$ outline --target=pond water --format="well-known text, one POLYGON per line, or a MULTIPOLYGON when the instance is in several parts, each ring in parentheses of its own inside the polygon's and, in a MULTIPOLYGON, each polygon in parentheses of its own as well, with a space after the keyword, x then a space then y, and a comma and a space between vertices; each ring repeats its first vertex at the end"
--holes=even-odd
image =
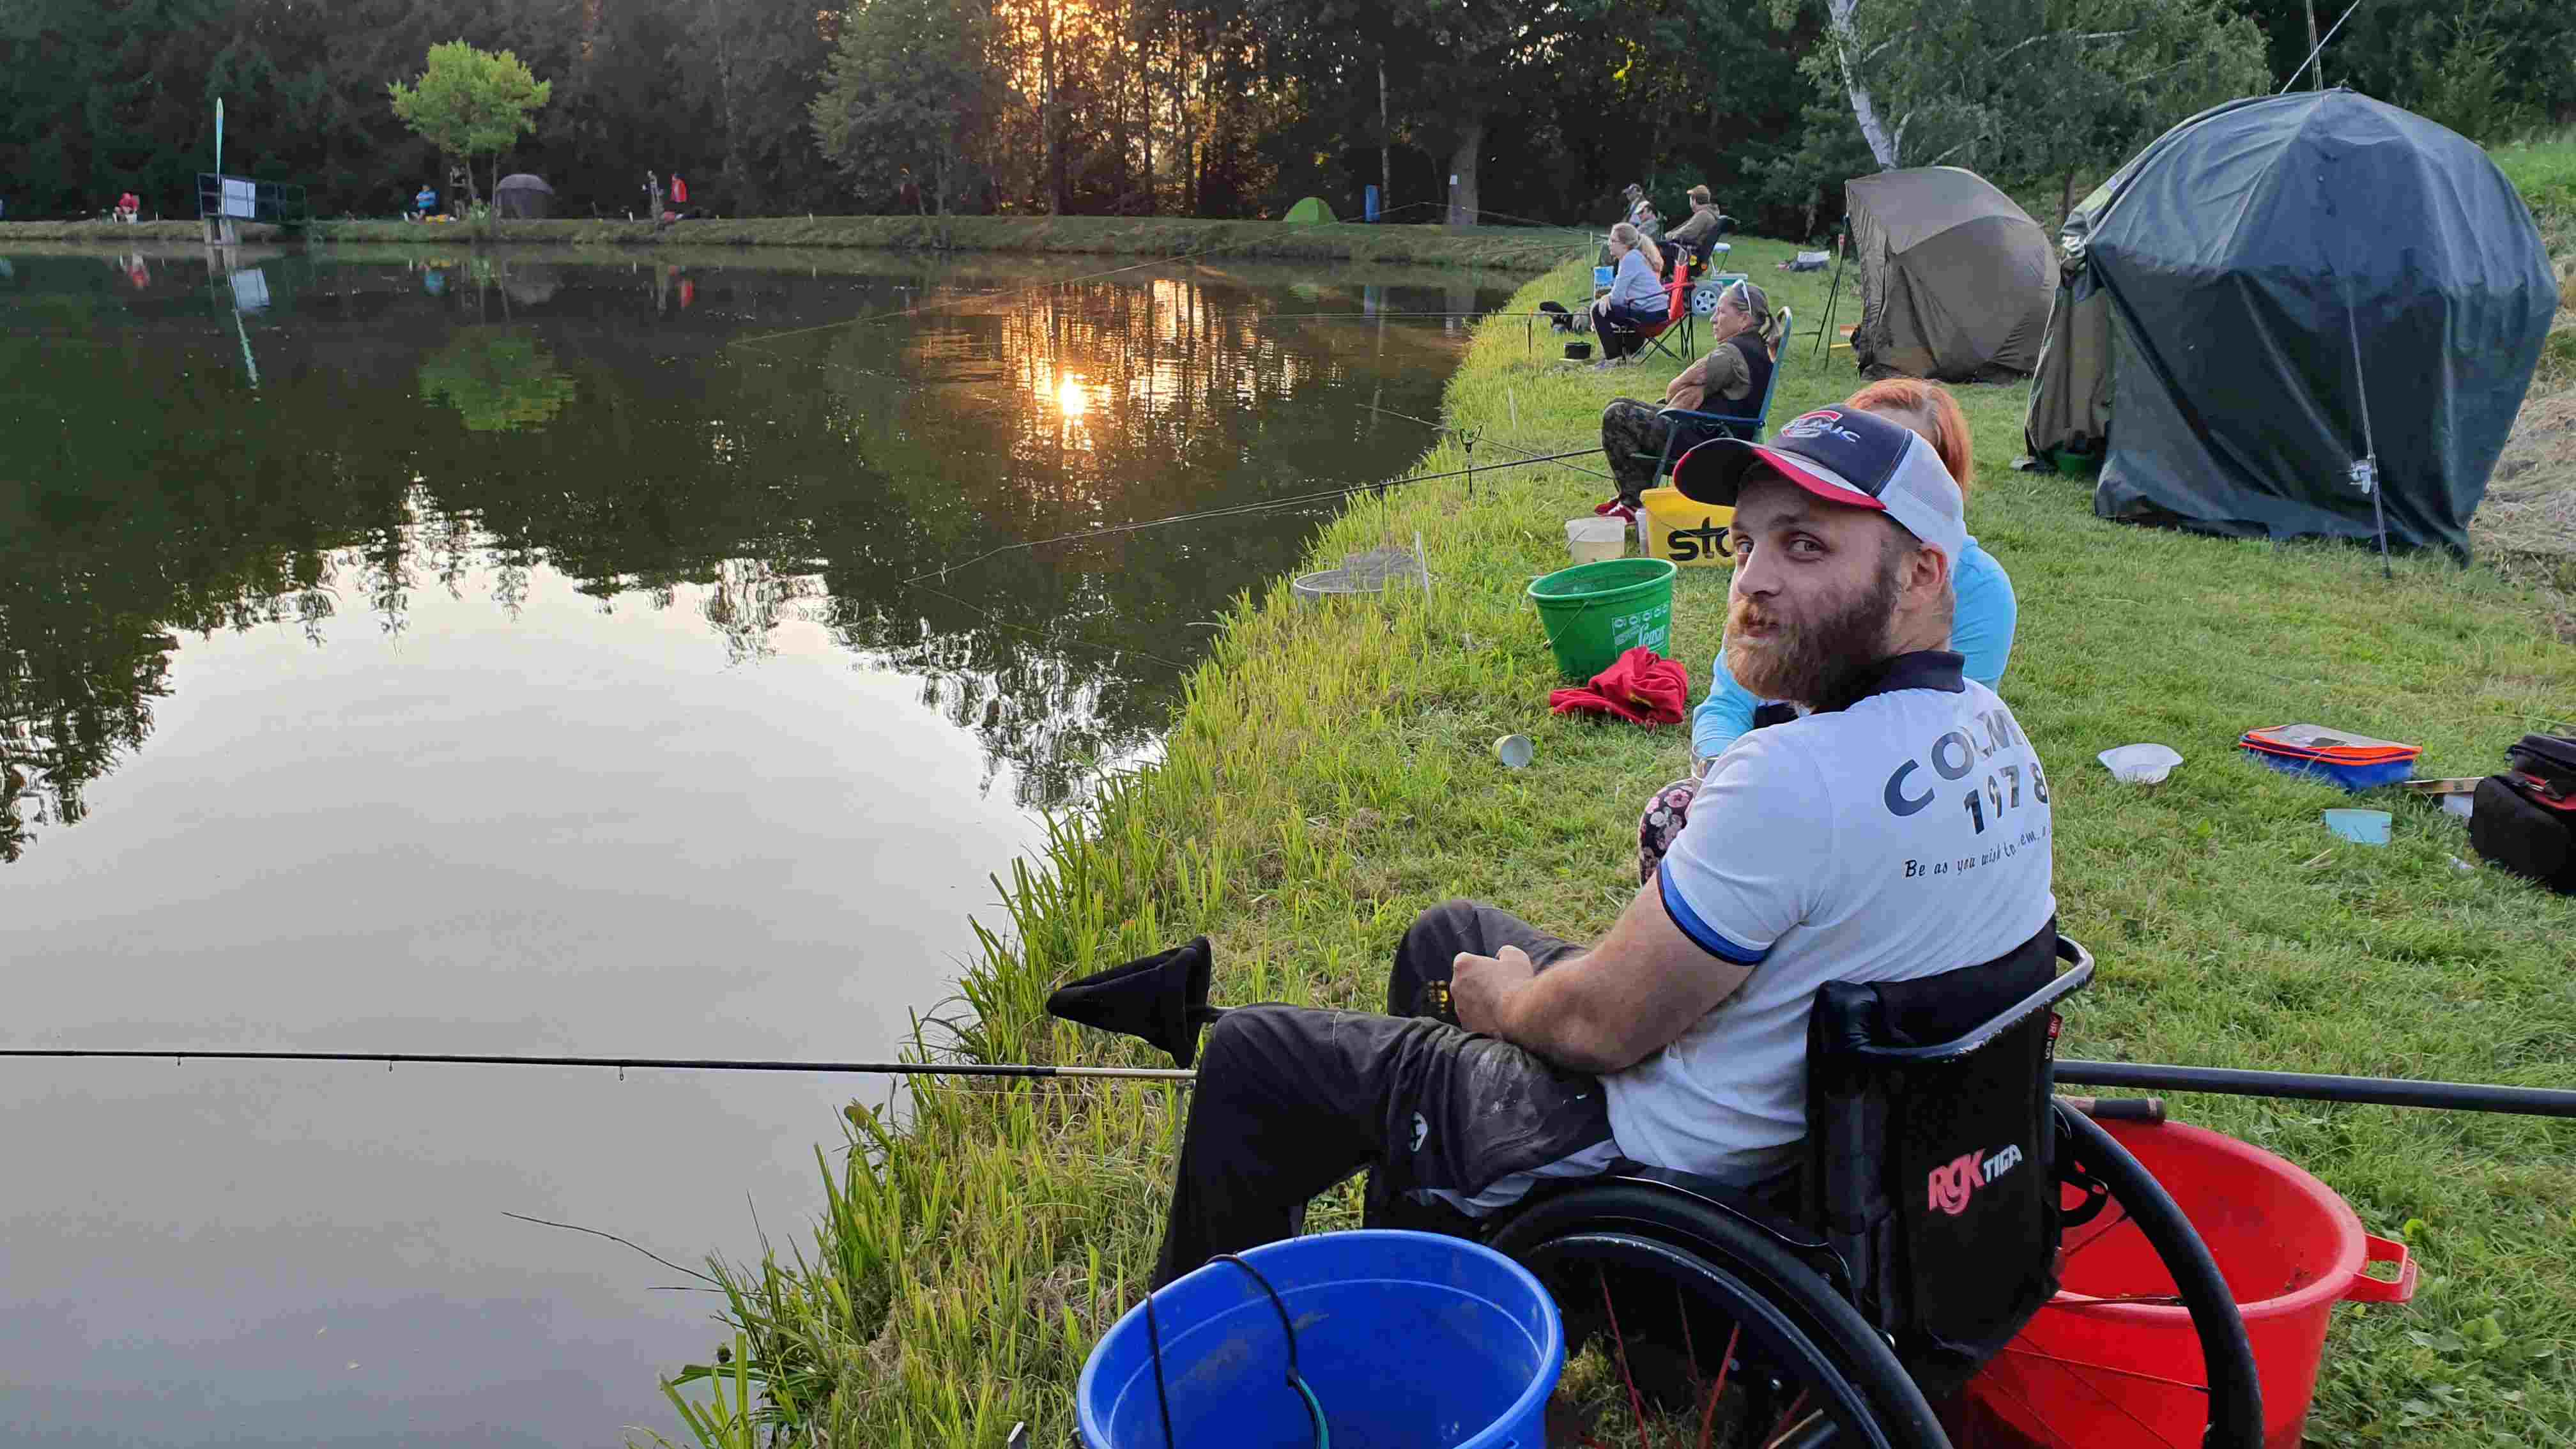
MULTIPOLYGON (((0 952, 11 994, 0 1046, 854 1058, 890 1055, 972 951, 969 913, 997 916, 990 877, 1040 837, 1039 814, 1150 752, 1226 599, 1290 567, 1330 502, 1136 531, 1118 526, 1395 476, 1427 443, 1440 392, 1465 339, 1455 313, 1501 305, 1508 279, 1429 273, 1327 274, 1061 258, 1043 263, 741 253, 614 256, 178 250, 0 255, 0 952)), ((599 1228, 684 1263, 805 1241, 841 1104, 885 1089, 852 1078, 465 1067, 0 1061, 0 1440, 56 1445, 617 1445, 627 1426, 675 1427, 654 1380, 717 1342, 713 1302, 629 1247, 504 1215, 599 1228)))

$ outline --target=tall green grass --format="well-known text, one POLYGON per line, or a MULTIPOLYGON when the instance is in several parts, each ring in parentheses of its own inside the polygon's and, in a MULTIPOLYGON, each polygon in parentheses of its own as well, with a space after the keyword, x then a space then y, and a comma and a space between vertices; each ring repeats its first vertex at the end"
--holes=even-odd
MULTIPOLYGON (((2067 1055, 2563 1085, 2576 1043, 2576 905, 2475 865, 2458 821, 2402 799, 2388 848, 2340 845, 2319 822, 2342 792, 2264 770, 2230 748, 2242 728, 2310 719, 2426 745, 2425 774, 2485 773, 2511 738, 2576 714, 2576 652, 2551 637, 2539 599, 2485 570, 2400 558, 2392 581, 2360 550, 2222 541, 2102 523, 2077 480, 2012 471, 2025 387, 1964 389, 1979 448, 1971 527, 2012 573, 2023 611, 2006 694, 2059 781, 2057 878, 2064 923, 2103 963, 2070 1015, 2067 1055), (2091 756, 2135 739, 2171 743, 2187 761, 2164 787, 2117 787, 2091 756)), ((1545 696, 1559 682, 1522 587, 1565 561, 1561 523, 1609 492, 1608 481, 1554 464, 1402 488, 1359 502, 1314 541, 1318 559, 1422 534, 1435 584, 1373 603, 1298 606, 1278 584, 1242 599, 1188 690, 1161 763, 1115 785, 1006 880, 956 1027, 931 1030, 924 1049, 988 1060, 1143 1062, 1142 1049, 1046 1019, 1050 984, 1204 931, 1215 939, 1219 1001, 1373 1002, 1392 947, 1415 911, 1455 893, 1482 895, 1577 939, 1604 929, 1633 890, 1633 826, 1642 795, 1686 767, 1683 735, 1552 717, 1545 696), (1530 770, 1496 766, 1489 742, 1508 732, 1537 741, 1530 770)), ((902 1131, 863 1107, 822 1169, 827 1207, 804 1245, 725 1272, 770 1420, 796 1443, 989 1446, 1024 1418, 1044 1444, 1071 1439, 1071 1385, 1090 1343, 1141 1291, 1166 1198, 1176 1094, 1162 1089, 1028 1083, 913 1091, 902 1131)), ((2414 1306, 2340 1310, 2311 1436, 2319 1443, 2516 1444, 2576 1440, 2576 1129, 2535 1120, 2210 1098, 2181 1100, 2181 1115, 2281 1151, 2339 1188, 2374 1231, 2405 1236, 2424 1268, 2414 1306)), ((1486 326, 1447 392, 1448 421, 1477 433, 1477 462, 1595 442, 1603 401, 1658 392, 1672 365, 1593 373, 1533 355, 1517 322, 1486 326)), ((1828 276, 1772 271, 1789 247, 1751 241, 1735 257, 1799 313, 1774 417, 1843 396, 1856 384, 1846 352, 1814 353, 1828 276)), ((1703 689, 1721 622, 1724 570, 1686 570, 1678 589, 1676 651, 1703 689)), ((1571 264, 1530 285, 1513 306, 1585 295, 1584 271, 1571 264)), ((1461 465, 1459 439, 1427 434, 1421 472, 1461 465)), ((1312 1219, 1321 1228, 1353 1220, 1347 1189, 1312 1219)))

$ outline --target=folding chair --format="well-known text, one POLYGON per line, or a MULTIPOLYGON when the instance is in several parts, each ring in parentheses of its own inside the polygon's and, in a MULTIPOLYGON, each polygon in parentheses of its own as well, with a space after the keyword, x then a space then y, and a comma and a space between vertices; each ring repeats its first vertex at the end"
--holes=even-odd
POLYGON ((1685 362, 1692 347, 1692 326, 1694 318, 1691 302, 1690 268, 1687 261, 1677 258, 1673 264, 1673 275, 1664 288, 1667 299, 1667 314, 1661 321, 1645 327, 1615 329, 1623 334, 1637 339, 1643 346, 1627 354, 1623 361, 1633 362, 1641 358, 1649 348, 1671 360, 1685 362), (1675 353, 1663 339, 1675 326, 1682 329, 1682 353, 1675 353))
POLYGON ((1771 348, 1773 368, 1763 393, 1749 413, 1731 413, 1665 408, 1657 414, 1670 422, 1664 446, 1658 457, 1656 479, 1668 477, 1677 458, 1698 443, 1720 435, 1758 442, 1763 432, 1781 371, 1780 358, 1794 322, 1794 309, 1783 308, 1780 314, 1780 344, 1771 348))

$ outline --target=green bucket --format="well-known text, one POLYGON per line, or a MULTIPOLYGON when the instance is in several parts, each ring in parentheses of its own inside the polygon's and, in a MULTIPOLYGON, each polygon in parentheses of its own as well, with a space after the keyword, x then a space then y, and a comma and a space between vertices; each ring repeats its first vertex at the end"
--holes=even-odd
POLYGON ((1675 565, 1666 559, 1624 558, 1577 565, 1533 580, 1527 588, 1565 679, 1577 682, 1588 681, 1631 648, 1644 647, 1669 655, 1675 565))

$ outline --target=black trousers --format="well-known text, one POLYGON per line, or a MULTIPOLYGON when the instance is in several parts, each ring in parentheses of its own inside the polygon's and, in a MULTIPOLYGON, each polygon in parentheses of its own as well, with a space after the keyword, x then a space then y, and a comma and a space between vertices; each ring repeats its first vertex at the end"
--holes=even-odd
POLYGON ((1640 307, 1610 306, 1592 312, 1593 325, 1606 358, 1620 358, 1638 350, 1644 345, 1637 334, 1640 329, 1654 326, 1666 320, 1668 313, 1660 306, 1640 307))
POLYGON ((1153 1280, 1157 1288, 1221 1254, 1296 1235, 1308 1200, 1364 1167, 1370 1169, 1370 1225, 1462 1230, 1471 1220, 1457 1205, 1515 1176, 1609 1157, 1605 1095, 1597 1078, 1560 1069, 1524 1049, 1423 1013, 1443 1005, 1453 959, 1461 952, 1489 955, 1517 944, 1542 968, 1577 949, 1491 906, 1453 900, 1419 915, 1400 943, 1390 972, 1387 1015, 1263 1004, 1230 1010, 1208 1030, 1177 1170, 1170 1216, 1153 1280))

